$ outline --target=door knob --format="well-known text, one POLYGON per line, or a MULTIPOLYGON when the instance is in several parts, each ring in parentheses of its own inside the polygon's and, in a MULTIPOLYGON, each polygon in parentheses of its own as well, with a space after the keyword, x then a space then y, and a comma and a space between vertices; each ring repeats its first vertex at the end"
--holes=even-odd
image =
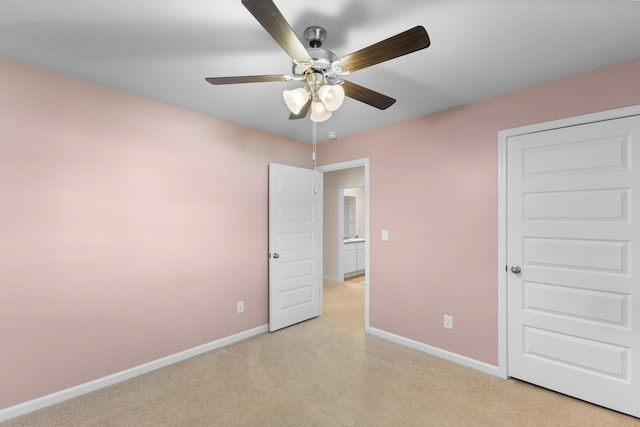
POLYGON ((521 272, 521 268, 519 266, 515 265, 511 267, 511 272, 515 274, 520 274, 521 272))
POLYGON ((278 259, 280 255, 277 253, 275 253, 272 255, 274 259, 278 259))

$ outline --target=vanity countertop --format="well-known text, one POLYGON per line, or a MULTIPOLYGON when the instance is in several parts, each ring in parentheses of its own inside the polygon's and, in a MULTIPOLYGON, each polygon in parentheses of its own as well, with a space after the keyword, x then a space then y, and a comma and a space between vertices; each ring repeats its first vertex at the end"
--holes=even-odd
POLYGON ((344 239, 343 241, 345 244, 348 243, 364 242, 366 240, 363 238, 347 238, 349 239, 344 239))

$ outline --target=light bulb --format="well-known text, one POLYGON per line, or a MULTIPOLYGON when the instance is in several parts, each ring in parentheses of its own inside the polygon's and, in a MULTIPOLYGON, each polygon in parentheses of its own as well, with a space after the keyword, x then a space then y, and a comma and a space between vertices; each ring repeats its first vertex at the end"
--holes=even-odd
POLYGON ((331 117, 332 113, 325 106, 321 101, 313 101, 311 107, 311 115, 310 117, 312 121, 317 122, 322 122, 327 120, 331 117))
POLYGON ((298 114, 309 99, 309 94, 305 88, 299 88, 292 90, 287 90, 283 92, 283 97, 287 106, 293 114, 298 114))
POLYGON ((324 85, 319 89, 318 94, 319 99, 321 100, 329 111, 334 111, 338 109, 342 104, 344 100, 345 95, 344 90, 341 85, 324 85))

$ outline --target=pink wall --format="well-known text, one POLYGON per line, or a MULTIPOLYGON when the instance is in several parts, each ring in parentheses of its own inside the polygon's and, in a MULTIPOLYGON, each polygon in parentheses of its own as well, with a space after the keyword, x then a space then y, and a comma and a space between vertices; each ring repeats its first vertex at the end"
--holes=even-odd
POLYGON ((371 326, 389 332, 496 366, 498 358, 497 317, 497 143, 499 130, 632 105, 640 104, 640 58, 633 60, 400 123, 320 145, 318 155, 319 163, 328 164, 366 157, 370 157, 371 283, 371 326), (454 314, 454 330, 443 329, 443 314, 454 314), (389 229, 390 241, 381 242, 379 237, 382 229, 389 229))
MULTIPOLYGON (((267 323, 267 162, 311 167, 309 146, 91 84, 0 60, 0 338, 0 408, 11 406, 267 323), (245 300, 245 314, 235 315, 235 301, 245 300)), ((639 59, 319 145, 319 160, 324 164, 370 157, 371 209, 371 322, 374 327, 491 364, 497 364, 497 131, 503 129, 640 103, 640 63, 639 59), (455 330, 442 329, 442 314, 455 315, 455 330), (377 237, 382 228, 390 229, 390 241, 382 243, 377 237)))
POLYGON ((312 168, 310 146, 112 90, 0 59, 0 309, 0 408, 5 408, 268 323, 267 312, 267 165, 270 161, 312 168), (236 301, 245 300, 245 313, 239 316, 235 313, 236 301))

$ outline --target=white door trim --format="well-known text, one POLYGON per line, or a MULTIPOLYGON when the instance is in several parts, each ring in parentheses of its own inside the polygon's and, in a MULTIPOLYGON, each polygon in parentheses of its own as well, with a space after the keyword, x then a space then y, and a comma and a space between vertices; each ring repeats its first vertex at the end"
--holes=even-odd
POLYGON ((508 378, 507 335, 507 215, 506 209, 507 205, 506 159, 508 139, 515 136, 590 123, 627 117, 636 115, 640 115, 640 105, 628 107, 589 114, 504 130, 498 131, 498 271, 498 376, 508 378))
POLYGON ((365 253, 367 254, 365 260, 365 321, 365 332, 370 334, 370 285, 371 281, 370 268, 370 211, 369 194, 370 190, 369 171, 369 157, 360 159, 316 167, 317 170, 325 173, 334 171, 359 167, 364 167, 365 208, 365 253))
POLYGON ((342 185, 338 189, 338 199, 337 203, 338 207, 337 216, 337 243, 338 241, 337 250, 337 279, 339 283, 344 282, 344 222, 344 189, 342 185))

